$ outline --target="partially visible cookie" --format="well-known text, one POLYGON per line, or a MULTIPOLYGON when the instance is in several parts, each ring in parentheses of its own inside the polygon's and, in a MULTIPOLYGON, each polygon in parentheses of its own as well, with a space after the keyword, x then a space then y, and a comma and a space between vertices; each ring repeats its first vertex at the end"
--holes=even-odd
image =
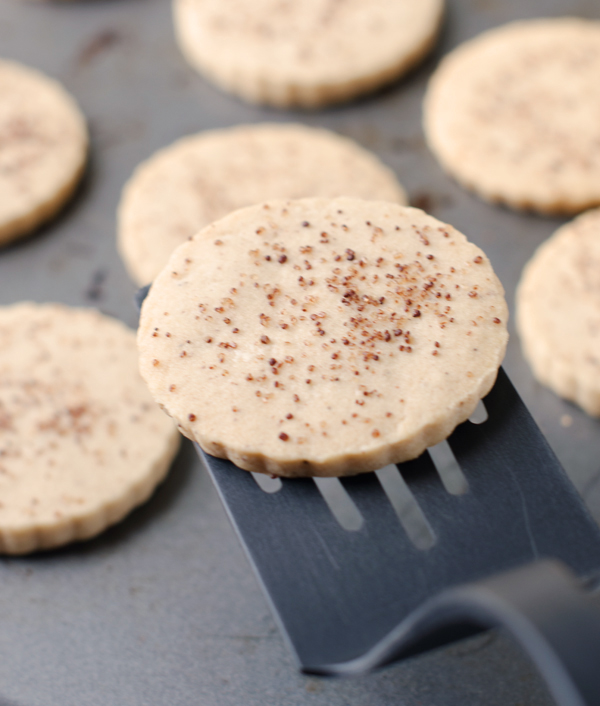
POLYGON ((286 476, 355 474, 412 458, 443 439, 468 416, 492 386, 505 351, 507 310, 502 287, 483 252, 456 230, 417 209, 386 202, 341 198, 267 202, 235 212, 211 225, 178 248, 154 282, 143 305, 138 334, 141 372, 157 402, 176 420, 181 430, 212 455, 228 458, 243 469, 286 476))
POLYGON ((130 510, 147 499, 164 476, 178 447, 179 435, 171 421, 156 406, 138 373, 135 334, 122 324, 90 309, 71 309, 62 305, 22 303, 0 309, 0 554, 23 554, 91 537, 123 518, 130 510))
POLYGON ((443 167, 460 182, 486 199, 520 209, 530 209, 545 213, 575 213, 600 203, 600 22, 573 18, 557 18, 515 22, 489 31, 462 45, 445 57, 431 79, 425 99, 424 122, 427 141, 443 167))
POLYGON ((174 0, 174 21, 178 42, 189 63, 221 87, 249 101, 287 108, 295 106, 314 108, 350 99, 375 89, 396 79, 418 63, 431 48, 437 36, 443 12, 443 0, 348 0, 341 2, 314 0, 174 0))
POLYGON ((132 278, 141 286, 151 282, 164 266, 174 248, 211 222, 234 210, 271 198, 331 197, 344 195, 406 203, 406 194, 391 170, 370 153, 351 140, 326 130, 298 125, 259 124, 209 131, 187 137, 160 151, 137 168, 124 190, 118 214, 118 244, 120 253, 132 278))
POLYGON ((517 292, 516 321, 525 356, 538 380, 559 395, 579 405, 590 415, 600 416, 600 277, 600 208, 584 214, 562 227, 548 240, 541 245, 525 268, 517 292))
POLYGON ((74 100, 57 82, 34 70, 13 62, 0 60, 0 245, 29 233, 39 225, 54 216, 71 196, 81 177, 87 160, 88 136, 84 117, 74 100))

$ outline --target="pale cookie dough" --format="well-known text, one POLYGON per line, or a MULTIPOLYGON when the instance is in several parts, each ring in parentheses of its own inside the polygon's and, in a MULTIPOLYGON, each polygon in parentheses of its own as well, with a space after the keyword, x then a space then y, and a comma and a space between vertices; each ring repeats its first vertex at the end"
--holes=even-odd
POLYGON ((143 306, 138 334, 141 372, 157 402, 178 422, 180 429, 212 455, 226 457, 244 469, 280 475, 351 475, 412 458, 449 435, 456 425, 469 417, 480 399, 491 389, 505 351, 507 310, 502 287, 484 254, 460 233, 419 210, 388 203, 339 198, 268 202, 235 212, 213 224, 179 247, 154 283, 143 306))
POLYGON ((573 18, 559 18, 516 22, 487 32, 455 49, 443 60, 431 79, 425 99, 424 122, 427 141, 443 167, 460 182, 486 199, 520 209, 530 209, 545 213, 575 213, 600 202, 600 22, 573 18))
POLYGON ((525 356, 538 380, 560 396, 578 404, 590 415, 600 416, 600 278, 600 208, 584 214, 559 229, 551 238, 541 245, 524 270, 517 294, 517 312, 516 321, 525 356))
POLYGON ((294 124, 259 124, 209 131, 183 138, 156 154, 137 168, 124 190, 118 214, 118 248, 132 278, 141 286, 151 282, 164 266, 175 247, 210 223, 239 208, 272 198, 331 197, 344 195, 406 203, 406 194, 392 172, 372 154, 351 140, 326 130, 294 124))
POLYGON ((249 101, 287 108, 295 106, 314 108, 350 99, 375 89, 403 75, 426 55, 437 37, 443 12, 443 0, 302 0, 174 0, 174 21, 177 40, 189 63, 221 87, 249 101))
POLYGON ((165 475, 180 441, 173 423, 157 407, 139 375, 134 333, 122 324, 91 309, 71 309, 62 305, 23 303, 0 309, 0 553, 22 554, 63 545, 72 541, 90 538, 123 518, 130 510, 147 499, 165 475))
POLYGON ((72 97, 55 81, 34 70, 13 62, 0 60, 0 245, 27 234, 57 213, 72 194, 82 175, 87 158, 88 136, 84 117, 72 97))

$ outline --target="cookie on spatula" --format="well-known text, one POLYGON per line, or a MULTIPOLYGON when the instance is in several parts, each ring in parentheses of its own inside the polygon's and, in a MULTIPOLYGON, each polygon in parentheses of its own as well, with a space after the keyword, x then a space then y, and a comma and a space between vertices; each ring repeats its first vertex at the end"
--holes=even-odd
POLYGON ((183 433, 197 441, 209 454, 230 459, 243 469, 286 476, 356 474, 415 457, 450 434, 456 425, 468 418, 481 398, 492 388, 507 342, 507 309, 501 285, 484 253, 456 230, 419 210, 391 203, 341 198, 267 202, 235 212, 212 224, 175 250, 168 264, 154 282, 142 308, 138 337, 141 371, 155 399, 175 419, 183 433))

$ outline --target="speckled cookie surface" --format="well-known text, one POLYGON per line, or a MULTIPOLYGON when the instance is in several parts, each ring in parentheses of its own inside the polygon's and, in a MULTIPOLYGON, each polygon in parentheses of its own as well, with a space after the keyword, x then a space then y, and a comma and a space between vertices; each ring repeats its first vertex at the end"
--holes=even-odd
POLYGON ((447 436, 458 423, 466 419, 493 384, 505 350, 507 310, 501 286, 484 254, 460 233, 419 210, 388 203, 340 198, 269 202, 235 212, 213 224, 178 248, 154 283, 143 306, 138 334, 141 371, 154 397, 177 422, 184 433, 213 455, 229 458, 243 469, 284 475, 345 475, 366 471, 411 458, 447 436))
POLYGON ((325 130, 297 125, 258 124, 205 132, 182 139, 162 150, 138 167, 124 190, 119 212, 119 250, 133 279, 141 286, 151 282, 164 266, 175 247, 210 223, 239 208, 272 198, 333 197, 341 195, 406 203, 406 195, 393 173, 371 153, 352 141, 325 130))
POLYGON ((85 121, 73 98, 55 81, 34 70, 13 62, 0 60, 0 244, 25 235, 56 214, 72 194, 82 174, 87 157, 88 139, 85 121))
POLYGON ((573 18, 560 18, 515 22, 487 32, 457 48, 443 60, 431 79, 426 96, 424 121, 427 141, 444 168, 465 186, 486 199, 516 208, 548 212, 574 213, 600 203, 600 57, 600 22, 573 18))
POLYGON ((173 424, 154 403, 138 373, 135 334, 119 322, 88 309, 71 309, 61 305, 24 303, 0 309, 0 553, 21 554, 91 537, 122 518, 135 506, 145 501, 167 472, 180 438, 173 424))
POLYGON ((600 416, 600 287, 598 275, 600 268, 600 209, 595 209, 582 215, 559 229, 551 238, 541 245, 524 270, 517 294, 517 324, 525 356, 531 366, 536 378, 559 395, 578 404, 591 415, 600 416))
POLYGON ((299 106, 312 108, 349 99, 374 89, 397 78, 417 63, 430 49, 437 35, 443 11, 443 0, 345 0, 304 0, 300 3, 289 0, 174 0, 174 15, 176 35, 183 53, 192 65, 223 88, 251 101, 283 107, 299 106))

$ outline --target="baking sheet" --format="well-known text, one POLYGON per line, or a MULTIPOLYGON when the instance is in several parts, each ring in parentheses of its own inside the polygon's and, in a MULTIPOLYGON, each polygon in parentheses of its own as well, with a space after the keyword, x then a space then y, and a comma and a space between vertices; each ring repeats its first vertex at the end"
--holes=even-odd
MULTIPOLYGON (((529 664, 509 638, 493 633, 361 679, 342 681, 317 680, 298 675, 210 483, 190 445, 185 444, 168 479, 151 500, 122 523, 91 542, 34 557, 0 559, 0 703, 24 706, 127 706, 132 705, 285 706, 418 706, 549 706, 552 702, 529 664)), ((135 327, 134 286, 129 280, 115 249, 115 213, 122 185, 139 162, 178 137, 204 129, 258 121, 299 121, 345 133, 376 153, 394 169, 415 203, 456 226, 486 251, 506 289, 511 311, 519 273, 532 252, 563 221, 519 214, 485 204, 461 189, 442 173, 425 146, 420 126, 421 102, 427 78, 443 53, 484 29, 517 18, 571 14, 600 19, 598 0, 450 0, 442 38, 434 55, 406 79, 377 94, 349 105, 314 113, 283 112, 247 105, 213 88, 186 65, 173 39, 169 0, 84 0, 65 2, 0 1, 0 55, 37 67, 60 80, 76 96, 89 120, 92 138, 92 162, 78 195, 61 217, 31 238, 0 252, 0 305, 25 299, 95 306, 135 327)), ((523 361, 511 321, 511 341, 504 366, 596 518, 600 520, 600 425, 535 383, 523 361)))

